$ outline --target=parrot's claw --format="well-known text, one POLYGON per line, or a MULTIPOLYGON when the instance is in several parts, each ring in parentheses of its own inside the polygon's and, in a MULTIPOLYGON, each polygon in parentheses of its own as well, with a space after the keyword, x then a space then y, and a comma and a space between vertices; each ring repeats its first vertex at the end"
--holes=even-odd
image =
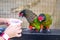
POLYGON ((43 31, 41 28, 40 32, 42 33, 43 31))
POLYGON ((50 33, 50 29, 48 29, 47 32, 50 33))

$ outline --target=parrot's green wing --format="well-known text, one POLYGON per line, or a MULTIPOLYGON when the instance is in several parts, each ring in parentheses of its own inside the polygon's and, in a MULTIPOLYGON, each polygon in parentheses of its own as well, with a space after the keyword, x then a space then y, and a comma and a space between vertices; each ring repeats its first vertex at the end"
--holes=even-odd
POLYGON ((47 14, 46 15, 45 13, 46 19, 42 24, 45 26, 50 26, 52 24, 52 20, 51 15, 47 14))
POLYGON ((40 30, 40 23, 36 17, 31 25, 35 27, 35 29, 40 30))

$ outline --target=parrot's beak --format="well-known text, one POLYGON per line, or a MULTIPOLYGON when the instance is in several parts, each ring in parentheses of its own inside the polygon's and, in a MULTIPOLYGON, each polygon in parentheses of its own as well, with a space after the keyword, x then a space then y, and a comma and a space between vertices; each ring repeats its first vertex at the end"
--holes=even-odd
POLYGON ((41 19, 40 22, 42 21, 41 19))
POLYGON ((23 17, 23 13, 19 13, 19 17, 23 17))

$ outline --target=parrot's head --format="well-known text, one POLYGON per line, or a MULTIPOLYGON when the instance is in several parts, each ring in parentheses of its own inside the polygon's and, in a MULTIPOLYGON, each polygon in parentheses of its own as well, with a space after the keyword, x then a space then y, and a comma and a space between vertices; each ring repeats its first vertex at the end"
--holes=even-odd
POLYGON ((22 17, 26 16, 25 11, 27 10, 23 10, 19 13, 19 17, 22 17))
POLYGON ((46 18, 45 13, 44 15, 43 13, 39 15, 38 18, 39 21, 42 22, 46 20, 46 18))

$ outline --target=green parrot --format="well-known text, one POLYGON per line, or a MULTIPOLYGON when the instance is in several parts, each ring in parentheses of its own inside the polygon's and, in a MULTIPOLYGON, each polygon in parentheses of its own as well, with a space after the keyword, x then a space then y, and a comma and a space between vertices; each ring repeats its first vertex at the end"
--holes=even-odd
POLYGON ((50 28, 49 30, 50 25, 52 25, 52 19, 51 15, 47 14, 45 14, 41 13, 38 17, 38 19, 40 22, 40 32, 42 32, 44 28, 45 30, 46 28, 47 32, 50 32, 50 28))
POLYGON ((49 26, 49 28, 52 23, 52 19, 50 15, 49 14, 45 14, 46 18, 45 20, 47 20, 41 23, 45 26, 49 26))

